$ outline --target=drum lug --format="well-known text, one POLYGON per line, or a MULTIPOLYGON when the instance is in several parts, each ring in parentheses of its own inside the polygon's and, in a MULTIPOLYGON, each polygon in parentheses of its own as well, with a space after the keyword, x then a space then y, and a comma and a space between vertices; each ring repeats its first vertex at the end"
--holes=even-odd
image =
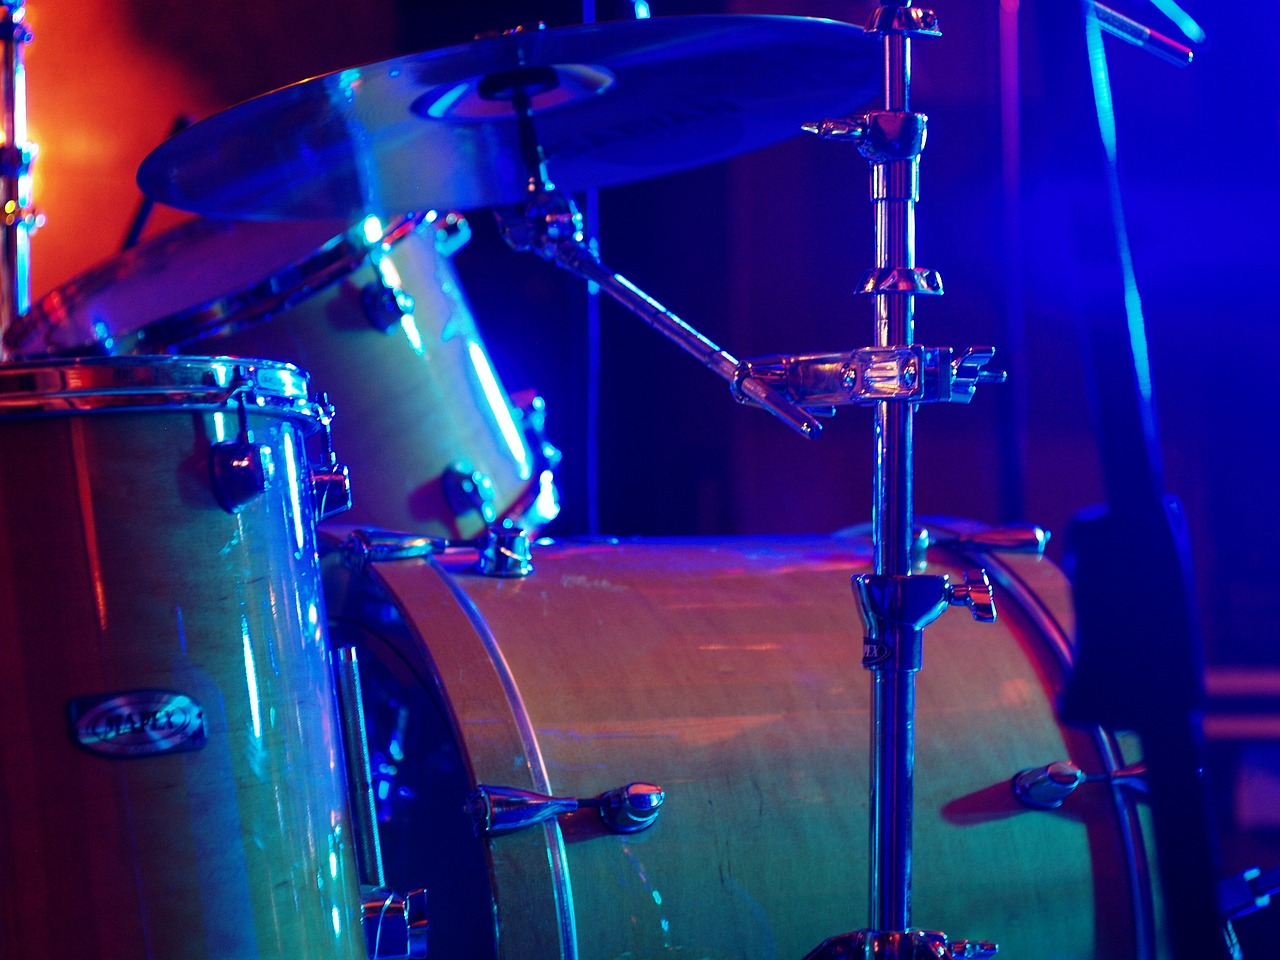
POLYGON ((494 523, 497 517, 494 485, 490 476, 484 472, 473 468, 467 461, 459 461, 450 465, 444 472, 442 479, 446 500, 457 517, 473 511, 479 512, 486 525, 494 523))
POLYGON ((1034 809, 1056 809, 1080 786, 1086 783, 1106 783, 1118 787, 1129 787, 1142 792, 1146 791, 1146 764, 1138 763, 1102 774, 1088 775, 1070 760, 1061 760, 1039 767, 1020 771, 1011 782, 1014 794, 1023 804, 1034 809))
POLYGON ((350 509, 353 503, 348 467, 342 464, 333 463, 322 470, 313 470, 311 475, 318 520, 324 520, 350 509))
POLYGON ((238 514, 251 502, 266 491, 270 483, 274 470, 269 447, 251 442, 237 440, 214 444, 210 450, 210 462, 213 491, 220 505, 230 514, 238 514))
POLYGON ((492 577, 511 578, 527 576, 533 572, 530 541, 526 533, 518 529, 490 528, 486 539, 480 545, 480 555, 475 568, 481 574, 492 577))
POLYGON ((353 503, 348 467, 339 463, 333 447, 331 425, 335 410, 327 393, 321 393, 317 400, 316 408, 323 439, 323 467, 310 470, 316 512, 318 521, 324 520, 350 509, 353 503))
POLYGON ((588 807, 595 807, 606 827, 617 833, 634 833, 646 829, 655 822, 665 798, 665 792, 658 785, 642 782, 632 782, 592 798, 557 797, 516 788, 479 784, 469 796, 464 809, 471 817, 477 835, 499 835, 516 831, 588 807))
POLYGON ((428 957, 427 943, 428 923, 426 909, 426 890, 419 889, 402 896, 380 887, 362 889, 362 923, 366 939, 369 960, 417 960, 428 957))
POLYGON ((248 395, 252 393, 252 382, 242 370, 227 393, 227 401, 234 399, 237 403, 238 431, 235 440, 214 443, 210 449, 210 469, 213 492, 220 505, 230 514, 238 514, 250 503, 268 489, 274 474, 274 467, 269 446, 256 443, 248 422, 247 405, 248 395))
POLYGON ((390 260, 379 249, 371 252, 370 257, 376 279, 363 287, 361 291, 361 302, 368 320, 377 331, 387 333, 407 319, 412 320, 416 306, 415 300, 400 284, 400 278, 390 260))
POLYGON ((546 433, 546 404, 544 399, 533 390, 527 390, 511 396, 511 400, 520 425, 533 456, 532 472, 536 480, 532 494, 523 504, 510 512, 517 526, 527 530, 538 530, 560 514, 559 494, 554 482, 554 472, 561 462, 562 452, 548 440, 546 433))

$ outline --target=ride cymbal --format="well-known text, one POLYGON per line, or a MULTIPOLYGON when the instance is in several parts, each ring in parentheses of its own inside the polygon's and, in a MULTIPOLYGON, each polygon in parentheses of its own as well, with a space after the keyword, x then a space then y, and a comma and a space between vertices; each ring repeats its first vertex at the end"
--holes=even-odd
POLYGON ((341 218, 351 222, 366 214, 390 215, 429 208, 464 210, 519 202, 525 197, 530 172, 511 99, 512 87, 529 93, 533 128, 550 178, 560 189, 579 190, 648 178, 744 153, 798 133, 803 122, 854 109, 873 97, 880 86, 879 48, 860 27, 820 19, 746 15, 673 17, 518 32, 360 66, 309 79, 244 102, 192 126, 159 146, 143 161, 137 177, 142 190, 157 201, 211 216, 246 219, 341 218))

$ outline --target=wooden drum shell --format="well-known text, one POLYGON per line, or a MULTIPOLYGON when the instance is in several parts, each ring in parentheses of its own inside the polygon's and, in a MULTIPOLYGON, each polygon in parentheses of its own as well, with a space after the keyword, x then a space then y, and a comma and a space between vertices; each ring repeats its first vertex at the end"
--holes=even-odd
MULTIPOLYGON (((622 957, 799 958, 830 936, 867 926, 869 677, 860 664, 862 635, 849 575, 870 569, 870 547, 854 537, 551 545, 535 549, 532 577, 494 580, 471 572, 467 554, 370 564, 363 577, 330 556, 325 584, 336 623, 362 636, 370 660, 392 660, 403 683, 383 686, 376 667, 366 688, 366 712, 373 717, 389 703, 441 730, 417 743, 420 755, 455 752, 463 775, 414 777, 411 747, 388 780, 391 795, 450 790, 429 824, 410 824, 424 848, 450 851, 431 919, 441 933, 470 909, 449 895, 483 858, 489 899, 466 929, 471 938, 497 934, 479 956, 611 959, 622 957), (587 798, 636 779, 660 784, 668 798, 654 827, 633 835, 610 834, 587 809, 520 833, 474 841, 458 808, 474 782, 587 798), (422 704, 406 690, 420 683, 422 704)), ((1030 811, 1013 798, 1011 779, 1021 770, 1069 757, 1091 772, 1116 764, 1105 737, 1063 728, 1053 714, 1063 671, 1045 625, 1069 625, 1070 599, 1062 576, 1048 561, 985 559, 1005 580, 999 623, 987 626, 953 610, 927 630, 917 718, 914 923, 959 938, 996 940, 1003 956, 1070 960, 1129 960, 1150 933, 1150 896, 1131 808, 1106 786, 1082 788, 1060 811, 1030 811)), ((384 829, 400 830, 419 815, 408 803, 386 809, 384 829)), ((962 577, 963 561, 935 550, 928 571, 962 577)), ((391 854, 389 872, 421 870, 422 861, 391 854)))
MULTIPOLYGON (((247 417, 256 442, 269 448, 276 471, 267 491, 234 516, 219 505, 210 486, 209 447, 219 435, 235 435, 237 414, 208 403, 203 387, 189 398, 142 396, 145 407, 118 410, 121 398, 73 388, 63 400, 68 409, 27 416, 18 390, 0 396, 0 669, 6 688, 0 700, 0 865, 5 893, 0 911, 0 955, 7 957, 148 958, 239 960, 294 957, 361 960, 364 947, 327 657, 327 634, 303 448, 307 417, 254 408, 247 417), (83 697, 154 690, 184 693, 204 712, 205 744, 185 751, 106 755, 78 743, 68 706, 83 697)), ((122 374, 164 368, 174 357, 17 365, 62 374, 73 385, 83 370, 122 374)))

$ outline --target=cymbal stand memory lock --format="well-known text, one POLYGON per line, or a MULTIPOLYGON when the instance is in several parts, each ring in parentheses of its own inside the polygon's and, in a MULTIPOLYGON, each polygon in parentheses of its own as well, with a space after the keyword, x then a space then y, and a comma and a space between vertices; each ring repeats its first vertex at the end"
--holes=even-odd
POLYGON ((915 675, 922 665, 923 629, 952 604, 967 604, 976 620, 995 620, 995 607, 985 571, 967 572, 965 585, 951 585, 947 577, 913 574, 913 418, 916 403, 935 401, 967 402, 979 382, 1001 382, 1005 375, 984 369, 994 350, 978 346, 954 361, 949 350, 914 346, 915 296, 942 294, 939 274, 916 266, 914 217, 927 117, 910 110, 911 43, 915 36, 939 36, 937 17, 931 10, 881 2, 866 29, 882 39, 885 83, 883 107, 858 117, 805 124, 805 129, 824 138, 852 142, 871 166, 871 199, 875 210, 876 266, 863 277, 858 292, 874 297, 876 347, 843 355, 770 358, 746 362, 748 374, 775 383, 785 396, 803 391, 811 401, 875 404, 876 471, 873 496, 874 574, 853 577, 864 625, 863 665, 872 673, 870 876, 870 928, 827 939, 804 960, 990 957, 999 948, 985 941, 949 941, 945 934, 911 928, 913 786, 915 741, 915 675))

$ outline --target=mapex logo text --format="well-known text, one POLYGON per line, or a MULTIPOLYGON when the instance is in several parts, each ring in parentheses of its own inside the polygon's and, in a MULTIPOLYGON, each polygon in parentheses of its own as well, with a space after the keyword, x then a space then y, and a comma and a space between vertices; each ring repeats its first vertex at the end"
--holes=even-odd
POLYGON ((74 699, 67 705, 72 737, 78 745, 96 754, 113 757, 143 757, 198 749, 204 746, 206 736, 203 712, 190 696, 170 691, 156 690, 138 690, 74 699))

